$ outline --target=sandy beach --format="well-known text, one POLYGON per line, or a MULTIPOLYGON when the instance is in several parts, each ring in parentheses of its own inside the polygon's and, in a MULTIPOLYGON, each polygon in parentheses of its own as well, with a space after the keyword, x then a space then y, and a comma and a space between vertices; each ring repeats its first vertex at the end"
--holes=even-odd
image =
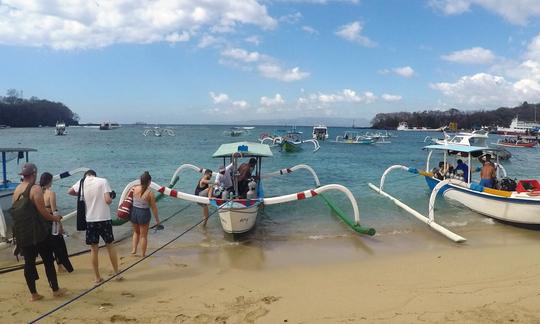
MULTIPOLYGON (((316 240, 306 243, 289 243, 263 249, 243 244, 216 247, 173 245, 126 272, 122 282, 111 281, 42 321, 46 323, 250 323, 448 323, 540 323, 540 256, 535 232, 510 229, 510 237, 502 236, 498 243, 480 244, 478 239, 460 246, 442 240, 420 247, 416 244, 390 252, 377 249, 378 240, 357 237, 332 240, 316 240)), ((30 303, 22 271, 0 275, 2 294, 0 302, 0 323, 17 323, 29 321, 91 287, 92 275, 87 254, 72 259, 76 268, 75 273, 59 275, 61 286, 69 289, 70 295, 62 298, 52 298, 41 265, 37 291, 46 296, 43 301, 30 303)), ((126 243, 118 245, 123 269, 138 258, 129 256, 126 243)), ((105 251, 101 251, 101 268, 104 276, 111 270, 105 251)), ((385 242, 386 247, 407 244, 403 237, 396 237, 393 242, 385 242)))

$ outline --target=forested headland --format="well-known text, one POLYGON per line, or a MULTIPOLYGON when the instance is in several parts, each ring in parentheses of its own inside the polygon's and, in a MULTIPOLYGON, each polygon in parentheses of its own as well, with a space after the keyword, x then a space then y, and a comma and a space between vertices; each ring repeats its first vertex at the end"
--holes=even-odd
POLYGON ((31 97, 27 99, 22 98, 22 92, 13 89, 7 91, 6 96, 0 96, 0 125, 6 125, 12 127, 25 127, 50 126, 55 126, 57 121, 62 121, 69 125, 78 125, 79 118, 77 114, 73 112, 61 102, 55 102, 35 97, 31 97))
MULTIPOLYGON (((457 123, 457 127, 461 129, 476 129, 483 126, 490 127, 502 126, 508 127, 514 117, 518 116, 520 120, 534 121, 536 116, 536 109, 540 107, 540 104, 531 104, 524 102, 519 106, 511 108, 503 107, 492 110, 466 111, 461 111, 457 109, 450 109, 445 111, 435 110, 428 110, 416 112, 408 112, 378 113, 372 120, 372 127, 380 129, 394 129, 398 126, 400 122, 407 122, 409 127, 416 127, 437 128, 447 126, 451 123, 457 123)), ((538 114, 538 118, 540 118, 540 108, 538 114)))

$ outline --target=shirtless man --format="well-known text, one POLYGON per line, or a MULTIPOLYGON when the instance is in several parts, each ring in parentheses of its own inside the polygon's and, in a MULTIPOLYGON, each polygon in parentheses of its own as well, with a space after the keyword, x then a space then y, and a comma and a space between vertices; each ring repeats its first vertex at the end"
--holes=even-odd
POLYGON ((493 188, 494 182, 495 177, 496 179, 496 169, 495 165, 491 162, 491 156, 490 154, 486 154, 483 160, 480 157, 480 162, 483 164, 480 175, 481 179, 480 181, 480 185, 485 186, 483 187, 493 188))

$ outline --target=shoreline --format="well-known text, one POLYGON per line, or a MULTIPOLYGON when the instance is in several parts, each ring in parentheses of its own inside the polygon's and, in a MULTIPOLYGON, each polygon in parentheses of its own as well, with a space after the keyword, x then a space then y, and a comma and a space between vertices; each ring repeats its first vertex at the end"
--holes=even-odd
MULTIPOLYGON (((457 321, 466 323, 487 322, 540 322, 540 311, 537 306, 540 302, 540 256, 537 252, 536 232, 526 235, 512 229, 509 235, 493 237, 493 233, 468 233, 473 239, 470 245, 457 245, 450 242, 428 239, 420 249, 415 239, 405 241, 401 235, 392 240, 384 239, 383 250, 377 238, 349 237, 332 240, 317 240, 266 246, 244 243, 213 246, 212 242, 188 243, 179 241, 125 273, 123 282, 110 282, 56 313, 42 322, 77 323, 142 322, 149 323, 169 322, 186 323, 256 323, 413 322, 440 322, 457 321)), ((28 294, 22 271, 0 275, 0 284, 6 293, 0 298, 0 322, 14 322, 29 321, 91 287, 92 273, 88 254, 72 258, 76 272, 59 275, 60 285, 70 291, 70 296, 56 299, 50 296, 42 266, 37 266, 41 279, 37 283, 38 291, 45 296, 45 300, 33 303, 27 302, 28 294)), ((129 241, 118 245, 120 268, 124 268, 139 259, 129 255, 129 241)), ((100 251, 100 269, 104 277, 111 268, 105 251, 100 251)), ((150 237, 149 252, 157 248, 157 242, 150 237)))

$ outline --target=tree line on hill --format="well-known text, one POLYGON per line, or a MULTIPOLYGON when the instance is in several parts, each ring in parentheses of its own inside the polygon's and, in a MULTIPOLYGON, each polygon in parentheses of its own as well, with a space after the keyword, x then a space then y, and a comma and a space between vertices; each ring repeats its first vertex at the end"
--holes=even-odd
POLYGON ((378 113, 372 120, 372 127, 379 129, 394 129, 398 126, 400 122, 407 122, 409 127, 416 127, 437 128, 447 126, 451 123, 457 123, 457 128, 470 129, 477 129, 484 126, 489 127, 497 127, 495 126, 508 127, 512 119, 518 116, 519 120, 532 121, 536 119, 536 109, 540 108, 540 104, 531 104, 524 102, 519 106, 511 108, 503 107, 493 110, 467 111, 461 111, 455 108, 445 111, 435 110, 412 112, 378 113))
POLYGON ((24 99, 21 92, 14 89, 9 89, 5 96, 0 96, 0 125, 5 125, 13 127, 27 127, 48 126, 55 126, 57 121, 62 121, 68 125, 78 125, 79 116, 61 102, 53 102, 48 100, 32 97, 28 99, 24 99))

